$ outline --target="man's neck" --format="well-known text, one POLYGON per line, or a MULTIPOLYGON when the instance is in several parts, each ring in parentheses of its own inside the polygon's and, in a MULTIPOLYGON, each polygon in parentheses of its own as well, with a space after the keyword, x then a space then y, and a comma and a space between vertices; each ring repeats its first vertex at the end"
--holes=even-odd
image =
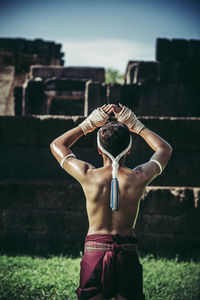
MULTIPOLYGON (((112 160, 106 156, 104 154, 103 157, 103 166, 105 167, 112 166, 112 160)), ((124 166, 125 157, 124 159, 124 156, 121 160, 120 158, 119 165, 120 166, 124 166)))

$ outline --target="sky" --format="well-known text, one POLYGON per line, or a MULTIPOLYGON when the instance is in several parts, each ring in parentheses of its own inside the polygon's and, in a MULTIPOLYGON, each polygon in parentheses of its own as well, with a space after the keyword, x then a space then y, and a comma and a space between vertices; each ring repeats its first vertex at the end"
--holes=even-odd
POLYGON ((18 37, 30 39, 40 38, 49 41, 54 41, 62 44, 62 50, 65 54, 64 58, 65 62, 65 66, 92 66, 118 69, 122 73, 124 73, 128 60, 155 60, 155 52, 156 38, 160 37, 172 39, 173 38, 200 39, 200 0, 108 0, 94 1, 88 0, 13 0, 0 0, 0 37, 18 37))

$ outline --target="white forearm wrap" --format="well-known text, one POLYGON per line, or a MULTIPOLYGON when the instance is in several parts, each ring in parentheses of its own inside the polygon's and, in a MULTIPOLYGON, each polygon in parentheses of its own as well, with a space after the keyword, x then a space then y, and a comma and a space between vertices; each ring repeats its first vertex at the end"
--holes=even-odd
POLYGON ((85 135, 89 132, 90 132, 99 127, 103 126, 108 119, 109 117, 109 115, 104 112, 102 108, 97 108, 80 124, 79 125, 82 129, 85 135))
POLYGON ((124 124, 131 130, 139 134, 141 131, 145 126, 145 125, 141 123, 133 112, 128 108, 124 106, 120 112, 119 113, 115 115, 118 121, 124 124))

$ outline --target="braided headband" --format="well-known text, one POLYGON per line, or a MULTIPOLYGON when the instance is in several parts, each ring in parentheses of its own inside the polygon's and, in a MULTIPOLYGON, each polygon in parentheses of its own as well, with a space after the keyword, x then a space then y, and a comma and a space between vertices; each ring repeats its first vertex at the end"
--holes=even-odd
POLYGON ((117 176, 118 172, 119 164, 120 159, 129 151, 132 145, 132 137, 130 134, 130 140, 129 144, 126 149, 121 152, 116 158, 110 153, 106 150, 104 149, 100 143, 100 135, 99 133, 101 129, 100 129, 97 134, 97 144, 100 150, 112 160, 112 175, 111 190, 110 205, 113 211, 118 211, 119 209, 119 188, 117 176))

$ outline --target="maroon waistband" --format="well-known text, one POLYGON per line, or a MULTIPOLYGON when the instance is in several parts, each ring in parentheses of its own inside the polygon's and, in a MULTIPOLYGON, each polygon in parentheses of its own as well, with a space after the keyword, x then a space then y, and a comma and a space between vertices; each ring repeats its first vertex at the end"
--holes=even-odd
POLYGON ((122 244, 129 243, 136 244, 138 243, 138 239, 136 237, 132 236, 122 236, 118 234, 114 235, 108 234, 88 234, 85 239, 85 243, 89 242, 90 241, 104 243, 111 243, 122 244))

